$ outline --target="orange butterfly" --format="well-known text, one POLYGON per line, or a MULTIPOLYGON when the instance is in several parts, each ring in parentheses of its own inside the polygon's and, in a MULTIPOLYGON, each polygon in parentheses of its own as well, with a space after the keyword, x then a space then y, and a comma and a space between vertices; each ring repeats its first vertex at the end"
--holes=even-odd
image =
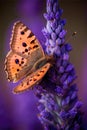
POLYGON ((19 85, 14 88, 14 93, 17 93, 22 92, 30 88, 39 82, 44 76, 49 69, 51 65, 48 61, 49 61, 50 57, 45 55, 43 50, 39 42, 35 36, 22 22, 19 21, 14 24, 12 34, 10 45, 11 49, 7 55, 5 61, 5 70, 7 74, 8 81, 12 81, 14 83, 22 79, 22 81, 19 85))

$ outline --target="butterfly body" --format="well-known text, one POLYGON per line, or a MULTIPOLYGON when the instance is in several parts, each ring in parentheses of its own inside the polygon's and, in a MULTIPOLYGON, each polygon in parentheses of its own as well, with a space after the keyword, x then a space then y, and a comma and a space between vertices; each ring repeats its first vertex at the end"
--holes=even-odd
POLYGON ((22 79, 22 81, 14 90, 15 93, 21 92, 26 90, 30 88, 40 81, 46 73, 52 64, 48 63, 50 58, 44 54, 44 52, 39 42, 35 36, 22 22, 19 21, 14 24, 12 34, 10 45, 11 50, 9 52, 6 57, 5 62, 5 72, 6 70, 8 80, 13 82, 13 83, 18 81, 22 79), (30 80, 31 79, 33 80, 30 80))

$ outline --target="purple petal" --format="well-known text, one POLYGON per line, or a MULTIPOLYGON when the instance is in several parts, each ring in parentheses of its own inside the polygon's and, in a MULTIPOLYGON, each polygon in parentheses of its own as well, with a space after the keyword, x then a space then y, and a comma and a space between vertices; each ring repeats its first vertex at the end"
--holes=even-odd
POLYGON ((57 34, 59 34, 62 28, 61 24, 60 26, 59 24, 58 26, 55 31, 56 31, 57 34))
POLYGON ((56 41, 57 46, 58 45, 61 45, 62 41, 59 37, 56 41))
POLYGON ((56 40, 57 36, 54 32, 52 34, 51 32, 51 37, 53 40, 54 42, 56 40))
POLYGON ((67 30, 62 30, 59 35, 60 38, 64 38, 67 32, 65 31, 67 30))
POLYGON ((65 45, 66 51, 71 51, 72 50, 72 46, 69 44, 67 44, 65 45))

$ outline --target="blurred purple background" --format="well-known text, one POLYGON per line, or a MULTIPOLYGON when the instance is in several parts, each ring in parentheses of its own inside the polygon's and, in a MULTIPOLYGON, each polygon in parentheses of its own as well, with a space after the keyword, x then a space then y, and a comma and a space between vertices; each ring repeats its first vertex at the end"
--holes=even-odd
MULTIPOLYGON (((35 93, 35 89, 24 93, 19 95, 13 95, 12 91, 13 87, 17 84, 8 83, 6 79, 6 75, 4 71, 4 63, 5 57, 7 53, 9 50, 9 44, 12 28, 13 25, 15 21, 20 20, 28 26, 34 33, 42 44, 44 40, 45 40, 41 32, 42 28, 45 26, 45 22, 46 22, 43 17, 43 13, 45 12, 45 0, 1 0, 0 3, 0 69, 1 67, 0 76, 0 130, 11 130, 43 130, 43 128, 38 119, 37 116, 38 113, 37 106, 38 101, 34 93, 35 93)), ((86 102, 87 96, 87 45, 87 2, 84 0, 60 0, 60 5, 63 10, 64 10, 63 14, 63 18, 67 18, 67 23, 65 27, 66 28, 68 33, 67 34, 66 39, 75 31, 77 31, 77 34, 75 38, 73 38, 69 41, 72 45, 73 46, 73 50, 70 54, 71 58, 71 61, 75 66, 77 73, 78 78, 76 82, 77 82, 79 90, 78 94, 79 98, 83 101, 83 104, 82 111, 84 111, 84 124, 86 129, 87 119, 87 100, 86 102)))

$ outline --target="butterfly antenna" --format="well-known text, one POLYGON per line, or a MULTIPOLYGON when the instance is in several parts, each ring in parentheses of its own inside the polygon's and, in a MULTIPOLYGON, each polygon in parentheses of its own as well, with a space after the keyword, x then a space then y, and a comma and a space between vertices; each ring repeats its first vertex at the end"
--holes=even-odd
POLYGON ((69 38, 65 41, 68 42, 72 37, 76 36, 77 32, 73 32, 71 36, 69 36, 69 38))

